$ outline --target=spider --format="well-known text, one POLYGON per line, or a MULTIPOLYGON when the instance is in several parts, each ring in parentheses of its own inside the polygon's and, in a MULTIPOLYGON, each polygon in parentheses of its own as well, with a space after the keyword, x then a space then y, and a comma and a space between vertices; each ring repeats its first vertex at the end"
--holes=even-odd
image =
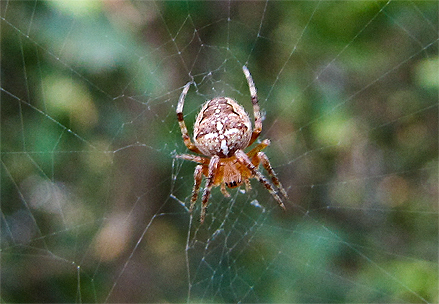
POLYGON ((287 194, 277 177, 265 153, 260 151, 270 145, 270 140, 265 139, 247 153, 243 150, 251 145, 260 135, 262 128, 262 120, 258 103, 257 91, 250 73, 247 67, 243 65, 242 69, 248 82, 254 113, 254 130, 252 127, 249 115, 245 112, 244 108, 234 100, 228 97, 216 97, 204 103, 196 118, 193 132, 195 145, 191 140, 183 116, 183 108, 185 99, 192 82, 186 84, 180 96, 176 110, 179 125, 184 143, 189 150, 205 156, 182 154, 175 157, 198 163, 194 171, 194 183, 189 212, 193 211, 199 192, 203 175, 207 178, 202 198, 202 204, 200 222, 204 222, 206 210, 212 187, 219 186, 224 196, 229 197, 226 187, 231 188, 237 187, 244 183, 247 191, 251 189, 249 178, 255 178, 260 181, 276 200, 281 208, 286 209, 278 193, 279 192, 287 199, 287 194), (270 176, 276 190, 258 169, 259 163, 263 166, 270 176))

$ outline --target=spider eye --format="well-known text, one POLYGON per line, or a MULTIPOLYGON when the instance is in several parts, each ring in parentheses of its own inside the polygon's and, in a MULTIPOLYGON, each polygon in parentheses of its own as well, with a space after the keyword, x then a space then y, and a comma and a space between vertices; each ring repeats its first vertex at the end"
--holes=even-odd
POLYGON ((238 185, 237 181, 233 181, 229 182, 225 182, 226 186, 230 188, 233 188, 238 186, 238 185))

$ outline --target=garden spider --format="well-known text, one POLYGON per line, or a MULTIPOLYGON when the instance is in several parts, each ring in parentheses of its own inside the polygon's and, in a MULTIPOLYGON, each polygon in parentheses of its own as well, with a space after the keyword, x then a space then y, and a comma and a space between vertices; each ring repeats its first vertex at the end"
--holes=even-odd
POLYGON ((279 206, 285 210, 285 207, 278 193, 279 191, 285 198, 289 198, 277 177, 265 153, 260 151, 270 145, 270 140, 265 139, 246 154, 243 150, 257 139, 262 129, 262 120, 259 108, 256 88, 247 66, 242 67, 249 86, 253 106, 255 127, 252 131, 251 122, 249 116, 242 107, 233 99, 226 97, 217 97, 205 102, 197 116, 194 126, 194 144, 191 140, 183 116, 183 107, 191 82, 186 84, 180 96, 176 110, 178 120, 184 142, 187 148, 195 153, 202 154, 207 157, 185 154, 175 157, 198 163, 194 172, 194 183, 191 200, 190 212, 193 211, 199 192, 203 175, 207 178, 202 200, 202 206, 200 218, 200 223, 204 222, 206 210, 212 187, 221 185, 221 191, 225 197, 230 197, 225 187, 234 188, 245 182, 246 190, 251 189, 249 178, 257 178, 278 202, 279 206), (263 166, 271 177, 273 184, 277 187, 276 191, 258 169, 259 163, 263 166))

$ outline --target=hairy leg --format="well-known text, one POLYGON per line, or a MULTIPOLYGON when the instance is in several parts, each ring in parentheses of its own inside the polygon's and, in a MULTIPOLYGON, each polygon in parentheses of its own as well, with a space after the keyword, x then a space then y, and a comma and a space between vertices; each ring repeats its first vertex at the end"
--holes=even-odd
POLYGON ((258 170, 255 165, 251 162, 250 158, 246 155, 244 151, 238 149, 235 153, 236 158, 237 157, 238 161, 244 165, 251 171, 255 178, 257 178, 265 187, 276 200, 281 208, 285 210, 286 209, 281 199, 272 186, 264 176, 258 170))
POLYGON ((225 183, 223 181, 221 184, 221 191, 225 197, 230 197, 230 195, 226 189, 225 183))
POLYGON ((203 167, 202 165, 198 165, 195 167, 194 176, 194 184, 192 192, 191 202, 189 212, 192 212, 193 210, 198 197, 198 193, 200 188, 201 183, 203 174, 203 167))
POLYGON ((285 190, 279 180, 270 163, 268 158, 264 152, 258 152, 256 156, 257 158, 263 166, 268 173, 272 179, 273 184, 276 186, 285 198, 289 198, 285 190))
POLYGON ((191 140, 186 126, 184 120, 183 111, 184 101, 189 89, 191 82, 188 82, 185 86, 180 96, 177 106, 176 110, 178 122, 181 130, 183 140, 188 149, 196 153, 200 153, 200 152, 197 147, 193 144, 191 140))
POLYGON ((185 154, 181 154, 183 155, 177 155, 174 157, 190 161, 195 162, 206 165, 210 164, 209 163, 209 159, 207 158, 195 155, 185 154))
POLYGON ((269 139, 264 139, 262 142, 257 145, 251 150, 247 153, 246 153, 251 160, 258 152, 259 152, 264 149, 268 146, 269 146, 271 142, 270 141, 269 139))
POLYGON ((215 176, 217 174, 219 165, 219 156, 215 155, 210 160, 206 182, 206 184, 202 198, 202 205, 200 218, 200 222, 203 223, 205 218, 206 210, 211 191, 212 188, 214 184, 215 176))
POLYGON ((247 67, 243 66, 242 68, 247 80, 250 92, 252 102, 255 121, 254 122, 255 126, 252 135, 249 145, 253 143, 257 138, 261 132, 262 128, 262 119, 258 102, 257 91, 253 81, 253 79, 247 67))

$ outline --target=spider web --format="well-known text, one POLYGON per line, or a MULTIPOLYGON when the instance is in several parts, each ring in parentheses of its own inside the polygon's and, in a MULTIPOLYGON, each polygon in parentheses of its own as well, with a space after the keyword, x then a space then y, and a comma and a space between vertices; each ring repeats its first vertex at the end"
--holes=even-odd
POLYGON ((1 1, 1 263, 1 300, 5 302, 410 302, 438 303, 438 163, 438 2, 361 1, 349 2, 302 1, 219 2, 38 1, 1 1), (201 103, 219 95, 232 97, 252 113, 247 83, 241 66, 247 65, 254 79, 264 119, 260 139, 269 138, 272 144, 265 151, 289 195, 284 213, 264 187, 252 179, 252 190, 230 189, 231 198, 224 198, 217 187, 212 192, 204 225, 199 224, 200 202, 193 214, 188 214, 195 164, 174 158, 186 152, 175 114, 177 100, 186 82, 193 81, 185 102, 184 115, 190 132, 201 103))

